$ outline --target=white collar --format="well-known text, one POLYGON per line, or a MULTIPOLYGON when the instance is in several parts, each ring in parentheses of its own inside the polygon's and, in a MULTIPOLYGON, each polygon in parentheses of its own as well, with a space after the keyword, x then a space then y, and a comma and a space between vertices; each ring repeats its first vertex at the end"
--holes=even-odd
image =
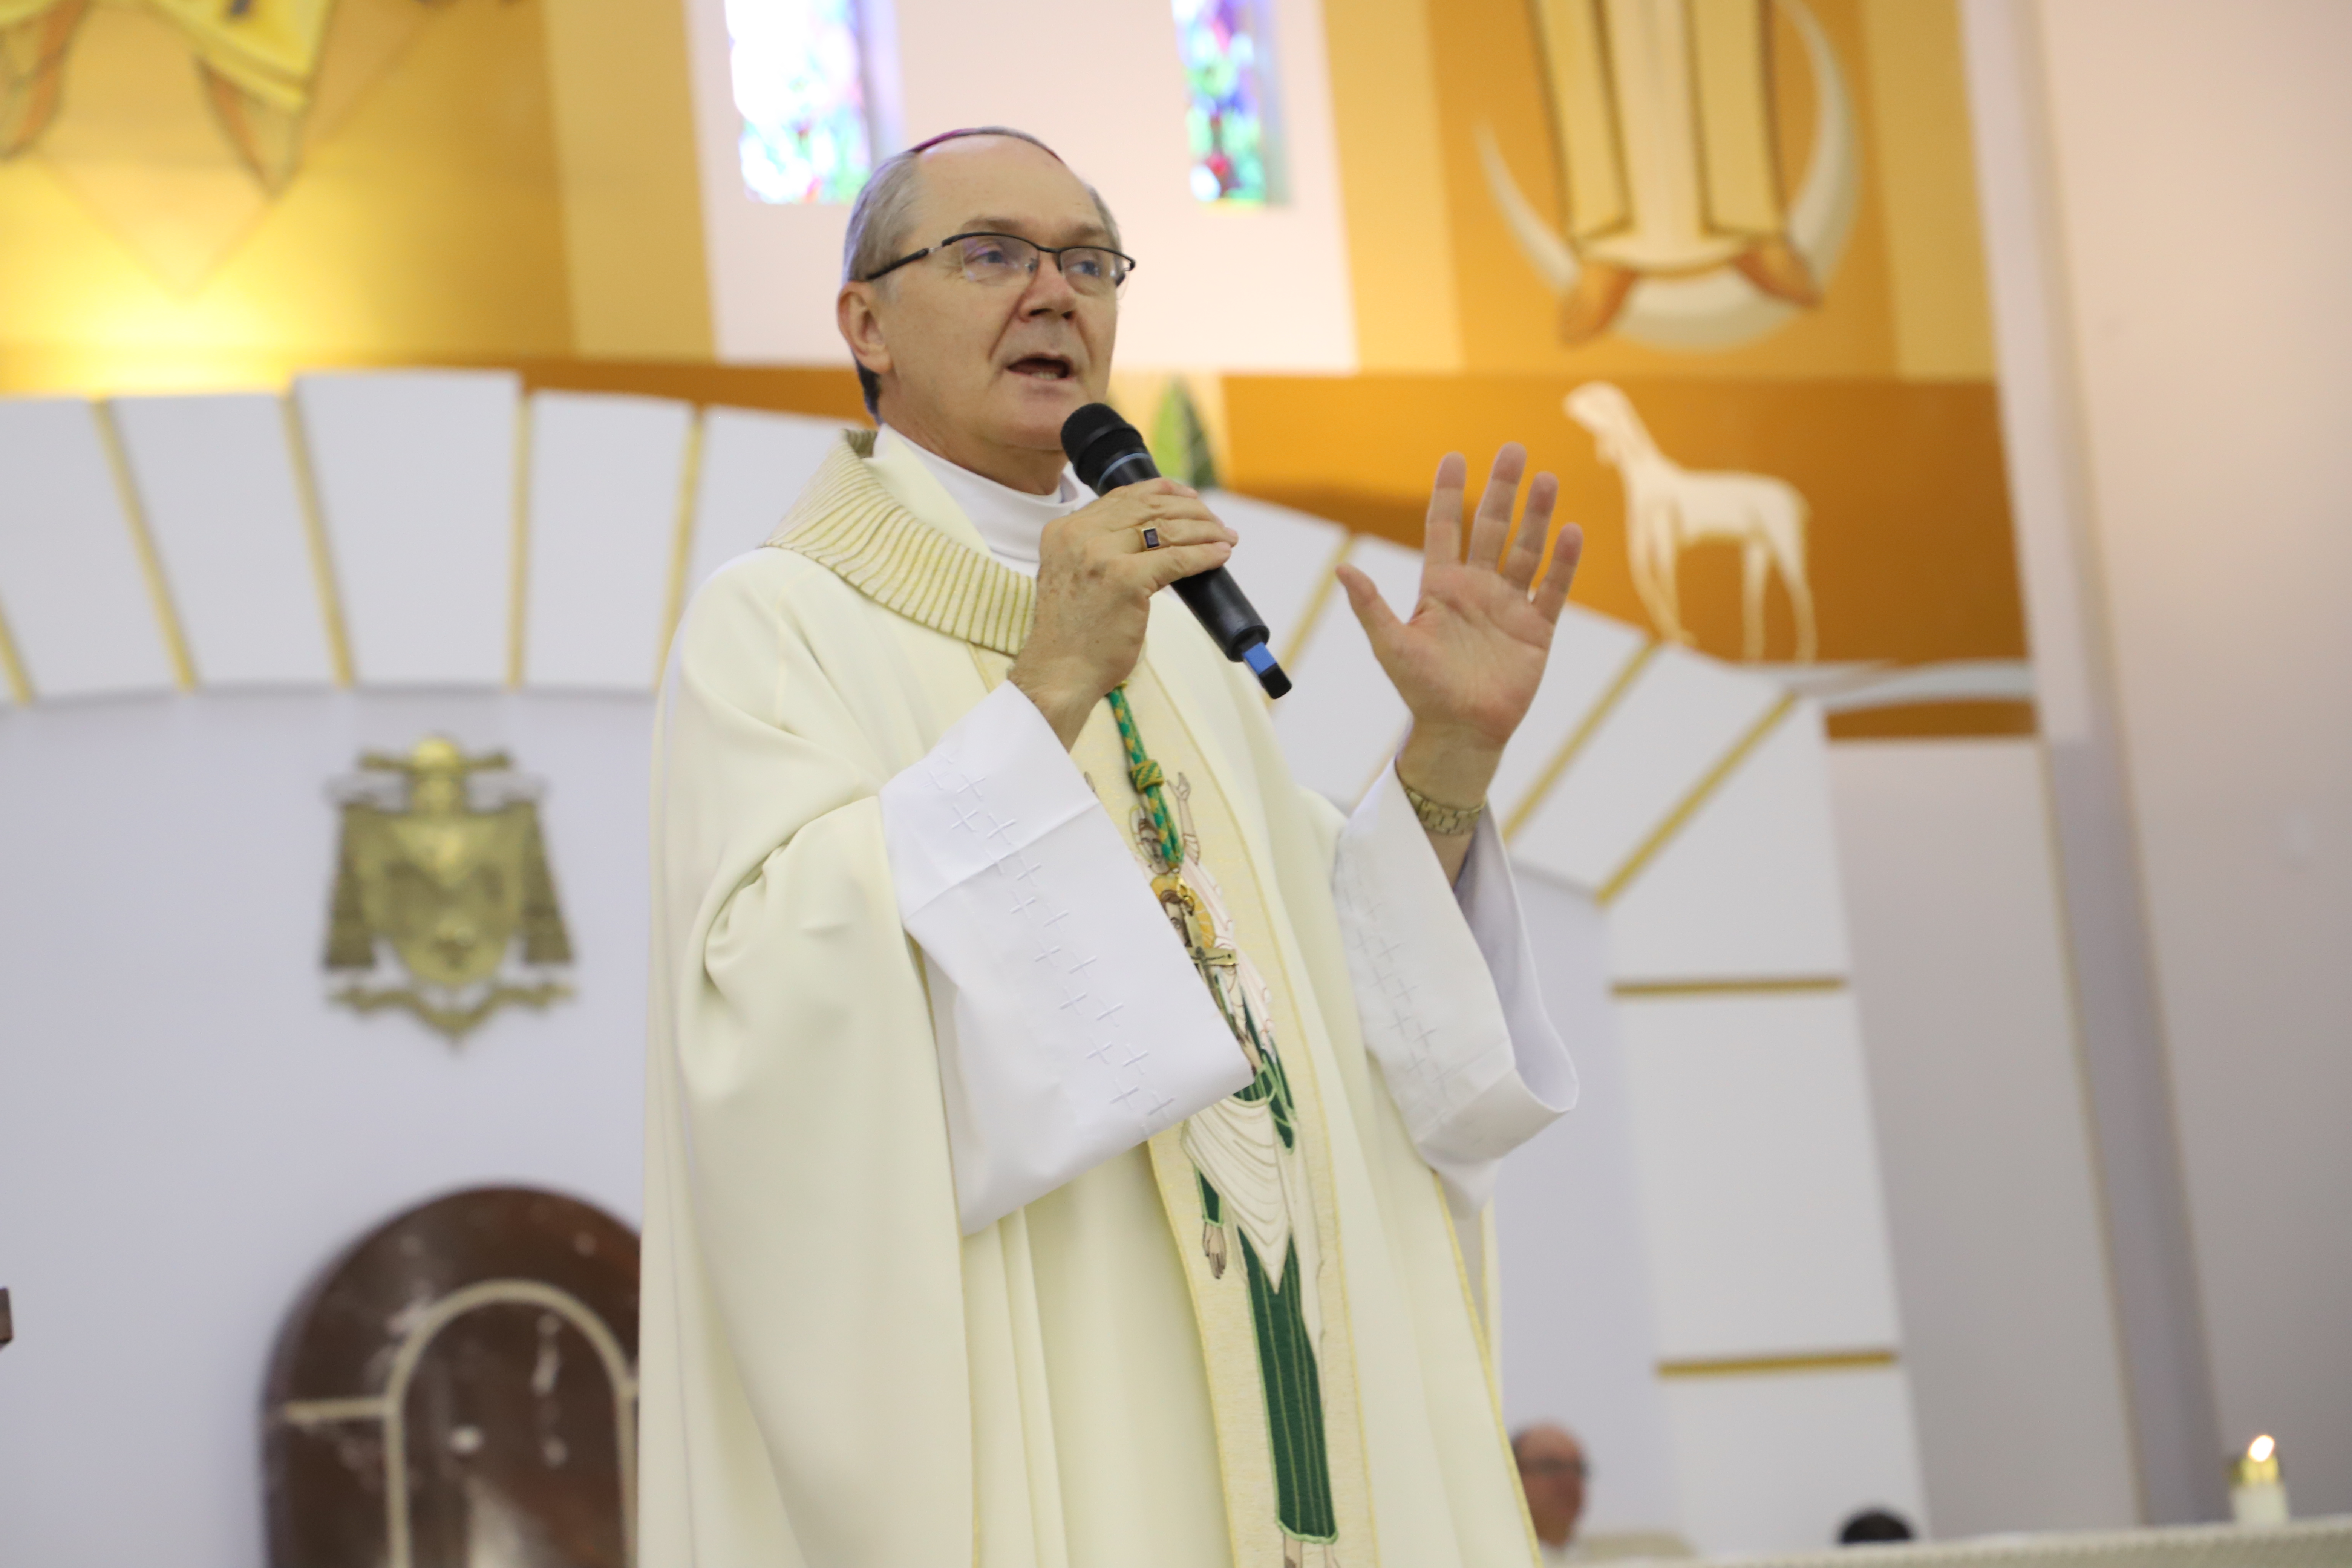
POLYGON ((1054 493, 1042 496, 1014 489, 949 461, 884 425, 877 434, 876 458, 904 453, 919 460, 972 525, 994 558, 1010 568, 1034 577, 1037 572, 1041 535, 1045 525, 1091 502, 1095 498, 1066 465, 1054 493))

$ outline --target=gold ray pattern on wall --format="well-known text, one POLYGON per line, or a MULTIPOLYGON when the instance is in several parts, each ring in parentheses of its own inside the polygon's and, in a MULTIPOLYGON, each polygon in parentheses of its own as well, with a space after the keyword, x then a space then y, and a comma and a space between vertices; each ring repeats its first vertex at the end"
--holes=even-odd
MULTIPOLYGON (((0 0, 0 140, 42 118, 41 132, 0 162, 0 388, 112 391, 273 383, 295 368, 337 363, 415 363, 622 353, 709 363, 709 331, 682 12, 628 0, 331 0, 299 117, 281 110, 297 134, 275 144, 286 176, 274 192, 240 150, 207 86, 209 66, 183 26, 147 0, 94 0, 81 12, 35 0, 0 0)), ((205 15, 235 9, 238 0, 204 0, 205 15)))
POLYGON ((38 29, 48 49, 5 145, 7 155, 37 158, 157 277, 182 297, 194 292, 253 229, 272 199, 299 178, 306 157, 332 138, 436 14, 421 0, 234 0, 225 6, 158 0, 137 5, 58 0, 13 30, 38 29))

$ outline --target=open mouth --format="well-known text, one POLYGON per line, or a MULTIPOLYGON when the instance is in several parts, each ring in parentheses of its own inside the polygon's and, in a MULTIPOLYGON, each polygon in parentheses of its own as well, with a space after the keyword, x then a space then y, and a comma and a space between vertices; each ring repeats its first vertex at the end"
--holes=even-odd
POLYGON ((1047 353, 1026 355, 1013 362, 1007 368, 1013 374, 1043 380, 1066 380, 1075 374, 1073 364, 1066 357, 1047 353))

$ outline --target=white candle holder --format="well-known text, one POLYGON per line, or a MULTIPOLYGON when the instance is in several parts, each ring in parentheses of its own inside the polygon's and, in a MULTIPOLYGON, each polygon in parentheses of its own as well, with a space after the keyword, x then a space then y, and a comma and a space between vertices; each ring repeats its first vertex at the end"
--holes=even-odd
POLYGON ((2231 1505, 2234 1521, 2241 1526, 2281 1525, 2289 1521, 2289 1505, 2274 1439, 2266 1434, 2257 1436, 2232 1467, 2231 1505))

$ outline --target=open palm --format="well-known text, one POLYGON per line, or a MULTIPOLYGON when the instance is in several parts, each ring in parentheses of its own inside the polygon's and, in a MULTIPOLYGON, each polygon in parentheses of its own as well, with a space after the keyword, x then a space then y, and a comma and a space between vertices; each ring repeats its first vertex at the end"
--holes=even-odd
POLYGON ((1419 599, 1409 619, 1399 619, 1361 571, 1343 563, 1338 574, 1381 666, 1412 712, 1417 738, 1475 754, 1463 760, 1487 772, 1533 701, 1580 552, 1581 533, 1574 525, 1564 525, 1539 584, 1537 581, 1559 489, 1554 475, 1539 472, 1528 487, 1525 516, 1514 537, 1512 515, 1528 454, 1514 442, 1499 451, 1469 530, 1466 552, 1462 538, 1467 464, 1459 453, 1442 460, 1431 494, 1419 599))

